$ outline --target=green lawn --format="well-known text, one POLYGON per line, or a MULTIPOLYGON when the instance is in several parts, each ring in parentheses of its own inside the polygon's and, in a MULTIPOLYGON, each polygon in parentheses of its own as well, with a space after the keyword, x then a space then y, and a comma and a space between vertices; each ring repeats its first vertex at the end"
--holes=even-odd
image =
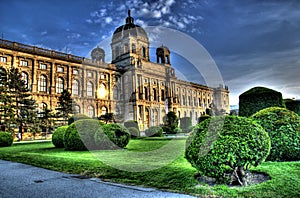
POLYGON ((108 181, 144 186, 201 196, 208 195, 214 195, 226 197, 300 197, 300 162, 283 162, 279 163, 273 162, 266 162, 254 169, 257 171, 267 173, 272 179, 263 183, 248 187, 232 187, 230 188, 225 185, 217 185, 213 187, 199 183, 193 178, 196 171, 186 160, 183 155, 183 151, 185 143, 185 139, 174 140, 170 141, 162 138, 154 138, 148 139, 131 140, 126 150, 106 151, 99 151, 92 153, 88 151, 64 151, 64 149, 56 149, 50 142, 42 143, 15 144, 11 147, 0 148, 0 159, 21 162, 36 166, 69 173, 76 173, 101 178, 108 181), (170 154, 176 156, 175 160, 168 164, 167 158, 170 154), (142 172, 136 172, 144 169, 150 171, 142 172), (178 150, 182 152, 178 153, 171 151, 178 150), (137 171, 131 172, 125 170, 137 171), (106 164, 112 165, 112 167, 106 164))

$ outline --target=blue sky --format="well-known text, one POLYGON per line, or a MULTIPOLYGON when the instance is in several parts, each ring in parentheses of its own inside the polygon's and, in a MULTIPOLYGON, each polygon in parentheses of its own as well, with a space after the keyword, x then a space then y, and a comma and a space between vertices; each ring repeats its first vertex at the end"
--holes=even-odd
MULTIPOLYGON (((224 1, 218 0, 188 0, 184 1, 174 0, 165 0, 151 1, 139 0, 117 1, 76 0, 72 1, 53 0, 49 1, 29 0, 0 0, 0 31, 5 39, 65 52, 81 56, 86 56, 90 50, 102 40, 109 37, 117 27, 123 24, 127 14, 127 9, 131 9, 132 15, 135 19, 135 23, 144 26, 161 26, 175 29, 191 36, 204 46, 216 63, 222 75, 225 84, 229 86, 231 93, 230 104, 238 104, 238 95, 254 86, 266 86, 282 92, 285 97, 294 97, 299 99, 300 81, 300 0, 268 0, 264 1, 246 0, 228 0, 224 1)), ((184 72, 187 79, 196 82, 201 82, 190 65, 186 61, 174 56, 173 67, 184 72)))

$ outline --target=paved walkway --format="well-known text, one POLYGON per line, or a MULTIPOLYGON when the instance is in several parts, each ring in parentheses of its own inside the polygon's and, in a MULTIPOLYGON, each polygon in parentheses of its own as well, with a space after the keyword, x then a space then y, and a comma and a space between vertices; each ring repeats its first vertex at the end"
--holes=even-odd
POLYGON ((144 188, 133 186, 129 186, 108 182, 104 182, 99 179, 93 178, 83 178, 78 175, 62 173, 19 163, 0 160, 0 197, 3 198, 53 198, 61 198, 59 197, 69 198, 73 197, 80 198, 117 198, 128 197, 132 198, 165 197, 191 198, 192 196, 174 193, 160 191, 150 188, 144 188))

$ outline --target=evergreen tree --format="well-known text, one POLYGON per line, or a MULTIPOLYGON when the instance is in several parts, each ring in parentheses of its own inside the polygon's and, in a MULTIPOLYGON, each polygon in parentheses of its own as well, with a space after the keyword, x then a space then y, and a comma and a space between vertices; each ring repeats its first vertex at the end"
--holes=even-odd
POLYGON ((39 116, 41 123, 41 128, 43 129, 42 131, 47 133, 48 132, 51 130, 53 130, 55 122, 54 120, 56 117, 54 113, 53 113, 51 109, 47 108, 47 106, 44 106, 41 112, 37 113, 39 114, 39 116))
POLYGON ((61 94, 58 99, 58 108, 56 108, 57 112, 58 110, 57 117, 61 117, 65 119, 63 120, 68 120, 69 117, 72 113, 72 109, 73 101, 71 97, 71 93, 67 90, 65 88, 61 94))

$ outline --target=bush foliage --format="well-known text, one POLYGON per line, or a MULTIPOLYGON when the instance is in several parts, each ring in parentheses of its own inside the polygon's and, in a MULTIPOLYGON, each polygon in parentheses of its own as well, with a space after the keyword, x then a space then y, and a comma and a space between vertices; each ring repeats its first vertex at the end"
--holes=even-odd
POLYGON ((128 143, 129 143, 130 137, 130 133, 128 129, 124 126, 120 124, 107 124, 102 127, 104 133, 101 133, 100 134, 98 130, 96 134, 95 135, 95 139, 97 143, 97 145, 101 147, 101 149, 106 149, 117 148, 117 147, 121 148, 125 148, 128 143), (109 138, 103 138, 105 133, 105 135, 109 138), (108 139, 112 142, 107 143, 108 139), (105 141, 103 142, 102 142, 102 137, 103 139, 105 141))
POLYGON ((168 113, 165 118, 165 123, 164 128, 165 132, 172 134, 172 133, 176 133, 174 129, 178 127, 178 119, 175 112, 171 111, 169 112, 168 113))
POLYGON ((284 101, 287 109, 293 111, 299 115, 300 115, 300 101, 291 99, 285 99, 284 101))
POLYGON ((13 141, 13 135, 11 133, 7 132, 0 131, 0 147, 7 147, 12 145, 13 141))
POLYGON ((131 120, 127 120, 129 121, 124 122, 124 126, 127 128, 133 127, 139 130, 139 127, 137 121, 131 120))
POLYGON ((184 133, 187 133, 189 128, 192 126, 192 118, 190 117, 182 117, 184 118, 180 118, 180 127, 184 133))
POLYGON ((198 124, 203 121, 212 117, 209 115, 203 115, 199 117, 198 120, 198 124))
POLYGON ((252 117, 257 120, 258 123, 261 124, 268 133, 270 137, 271 141, 271 149, 270 154, 267 159, 271 161, 281 161, 300 160, 300 116, 293 112, 283 108, 275 107, 271 107, 262 110, 253 115, 252 117))
POLYGON ((163 135, 163 131, 162 127, 158 126, 153 126, 149 127, 149 128, 145 130, 145 135, 149 137, 162 137, 163 135))
POLYGON ((251 119, 233 116, 220 117, 218 116, 204 121, 198 124, 187 140, 187 146, 185 154, 186 159, 192 164, 192 166, 199 170, 202 175, 215 178, 219 181, 225 182, 226 181, 231 181, 232 176, 241 181, 240 185, 246 185, 247 181, 246 180, 244 171, 249 170, 250 166, 257 166, 265 160, 270 150, 270 139, 267 132, 258 124, 251 119))
POLYGON ((132 138, 135 138, 140 136, 140 133, 138 129, 134 127, 129 127, 128 129, 132 138))
POLYGON ((60 126, 62 127, 58 127, 54 132, 52 136, 52 141, 53 145, 57 148, 64 148, 64 136, 65 132, 68 127, 69 126, 60 126))
POLYGON ((66 129, 64 137, 64 145, 66 150, 84 150, 88 149, 91 150, 96 148, 96 145, 94 140, 94 136, 97 130, 101 130, 101 126, 98 120, 90 119, 84 119, 82 120, 78 120, 73 123, 66 129))
POLYGON ((249 117, 255 113, 263 109, 270 107, 284 107, 284 104, 281 93, 274 90, 263 87, 255 87, 245 92, 239 96, 239 116, 244 116, 249 117))

